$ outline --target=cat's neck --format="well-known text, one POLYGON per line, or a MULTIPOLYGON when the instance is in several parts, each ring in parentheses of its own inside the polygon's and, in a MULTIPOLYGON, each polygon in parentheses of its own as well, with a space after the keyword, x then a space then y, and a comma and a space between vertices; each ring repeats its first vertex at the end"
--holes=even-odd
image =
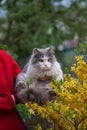
POLYGON ((38 81, 41 82, 51 82, 52 78, 52 76, 44 75, 46 76, 38 77, 38 81))

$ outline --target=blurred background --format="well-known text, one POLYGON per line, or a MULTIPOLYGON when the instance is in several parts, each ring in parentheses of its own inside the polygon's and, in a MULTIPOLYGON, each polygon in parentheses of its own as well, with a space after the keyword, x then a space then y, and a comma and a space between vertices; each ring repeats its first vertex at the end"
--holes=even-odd
POLYGON ((18 63, 22 68, 29 58, 32 52, 33 48, 39 48, 53 46, 55 51, 56 57, 61 64, 64 71, 66 67, 70 67, 73 62, 75 54, 73 50, 76 48, 78 49, 78 44, 81 43, 85 43, 87 39, 87 1, 85 0, 11 0, 0 0, 0 46, 1 48, 3 44, 3 48, 8 50, 16 59, 18 63))
MULTIPOLYGON (((55 51, 55 54, 58 60, 61 64, 62 68, 64 72, 74 63, 74 60, 76 53, 80 52, 81 54, 81 48, 82 44, 85 44, 87 40, 87 0, 0 0, 0 49, 4 49, 10 53, 15 59, 22 69, 24 65, 25 65, 31 55, 34 48, 43 48, 53 46, 55 51)), ((38 116, 36 119, 36 117, 32 120, 25 120, 27 119, 25 118, 30 119, 30 115, 24 106, 21 107, 20 104, 17 108, 23 119, 26 123, 26 126, 32 130, 30 126, 34 120, 34 119, 37 120, 38 116)), ((43 127, 47 126, 42 123, 43 127)), ((42 122, 44 121, 40 119, 41 123, 42 122)), ((85 47, 86 49, 87 47, 87 43, 85 47)), ((46 130, 46 128, 43 129, 46 130)))

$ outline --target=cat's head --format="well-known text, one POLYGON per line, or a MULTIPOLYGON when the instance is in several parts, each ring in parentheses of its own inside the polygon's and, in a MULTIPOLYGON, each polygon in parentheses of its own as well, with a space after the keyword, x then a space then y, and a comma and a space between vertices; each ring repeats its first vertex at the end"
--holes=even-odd
POLYGON ((39 48, 35 48, 33 51, 32 64, 33 66, 41 70, 45 70, 43 71, 50 70, 51 69, 55 60, 54 51, 52 47, 48 47, 50 48, 45 48, 43 49, 39 48))

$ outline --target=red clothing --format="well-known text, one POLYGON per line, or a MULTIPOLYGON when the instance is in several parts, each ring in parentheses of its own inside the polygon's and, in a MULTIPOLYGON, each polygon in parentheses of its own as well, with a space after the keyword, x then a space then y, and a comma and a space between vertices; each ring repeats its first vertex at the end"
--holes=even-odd
POLYGON ((25 130, 25 129, 22 123, 21 119, 14 106, 15 106, 15 103, 11 95, 14 95, 14 83, 18 73, 21 71, 17 64, 11 57, 11 56, 4 51, 2 50, 0 50, 0 130, 25 130))

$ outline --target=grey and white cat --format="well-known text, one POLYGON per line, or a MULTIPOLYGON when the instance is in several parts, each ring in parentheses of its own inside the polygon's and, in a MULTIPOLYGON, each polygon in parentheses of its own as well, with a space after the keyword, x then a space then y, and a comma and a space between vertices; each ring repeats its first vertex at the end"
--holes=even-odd
POLYGON ((29 100, 33 100, 34 99, 38 102, 43 104, 48 101, 54 98, 52 97, 55 97, 56 93, 54 91, 50 86, 50 82, 51 82, 53 76, 56 77, 57 80, 63 80, 63 73, 61 67, 59 63, 56 59, 56 57, 55 57, 53 48, 49 47, 47 48, 42 48, 44 49, 39 48, 35 48, 33 51, 33 52, 29 61, 25 66, 22 72, 22 73, 19 74, 17 78, 16 83, 15 89, 18 94, 23 97, 25 101, 29 100), (31 79, 33 79, 32 84, 28 87, 26 83, 29 79, 33 78, 31 79), (31 87, 32 91, 30 94, 27 92, 31 87))

